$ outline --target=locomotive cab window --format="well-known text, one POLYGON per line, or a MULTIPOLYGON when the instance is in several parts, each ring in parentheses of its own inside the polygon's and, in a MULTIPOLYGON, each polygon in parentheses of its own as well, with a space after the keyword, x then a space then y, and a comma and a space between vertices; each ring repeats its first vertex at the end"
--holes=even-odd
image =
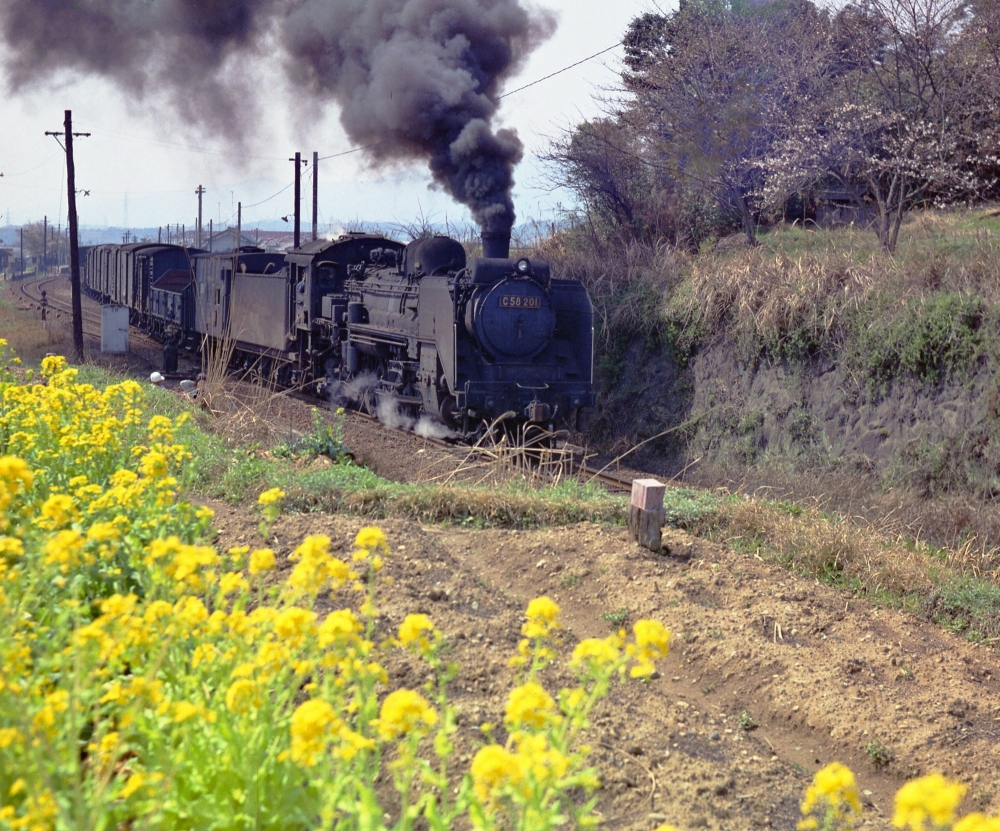
POLYGON ((331 290, 336 287, 337 277, 337 269, 331 265, 320 266, 317 270, 317 279, 321 290, 331 290))

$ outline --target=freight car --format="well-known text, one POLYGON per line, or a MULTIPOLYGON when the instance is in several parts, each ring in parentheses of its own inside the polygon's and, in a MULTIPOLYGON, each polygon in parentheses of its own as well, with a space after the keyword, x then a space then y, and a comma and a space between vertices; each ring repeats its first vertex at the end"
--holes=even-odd
POLYGON ((148 331, 155 331, 152 303, 152 286, 167 273, 173 271, 190 272, 193 255, 201 251, 180 246, 155 243, 134 243, 122 245, 109 244, 93 246, 88 250, 81 288, 90 296, 104 304, 124 305, 129 308, 130 324, 148 331))
POLYGON ((233 363, 278 383, 349 398, 373 413, 386 406, 412 416, 429 415, 466 437, 475 436, 486 423, 505 418, 513 425, 533 423, 550 428, 575 421, 592 403, 593 311, 584 287, 578 281, 553 279, 546 261, 509 257, 509 239, 484 238, 484 256, 467 262, 463 245, 442 235, 403 244, 375 234, 350 233, 333 240, 310 242, 281 256, 246 247, 230 254, 208 254, 170 246, 98 246, 88 259, 87 281, 90 291, 106 301, 128 304, 135 324, 158 335, 194 345, 225 342, 233 363))

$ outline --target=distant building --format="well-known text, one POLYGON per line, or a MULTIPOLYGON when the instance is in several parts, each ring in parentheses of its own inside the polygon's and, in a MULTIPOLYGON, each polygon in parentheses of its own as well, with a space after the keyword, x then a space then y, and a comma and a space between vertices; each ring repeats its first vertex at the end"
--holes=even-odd
MULTIPOLYGON (((204 237, 202 249, 218 253, 232 252, 237 246, 237 228, 226 228, 204 237)), ((239 247, 252 247, 258 244, 251 232, 243 231, 239 237, 239 247)))
POLYGON ((870 213, 864 205, 867 201, 868 186, 860 185, 853 192, 845 187, 828 187, 817 190, 815 194, 815 221, 819 226, 828 227, 852 224, 867 225, 870 220, 870 213))

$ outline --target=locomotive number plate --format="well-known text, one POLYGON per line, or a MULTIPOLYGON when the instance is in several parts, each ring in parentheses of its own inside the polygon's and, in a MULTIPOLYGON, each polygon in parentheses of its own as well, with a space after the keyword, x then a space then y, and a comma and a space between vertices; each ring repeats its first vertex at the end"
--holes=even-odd
POLYGON ((500 297, 500 307, 505 308, 540 309, 541 305, 541 298, 537 297, 510 295, 505 295, 500 297))

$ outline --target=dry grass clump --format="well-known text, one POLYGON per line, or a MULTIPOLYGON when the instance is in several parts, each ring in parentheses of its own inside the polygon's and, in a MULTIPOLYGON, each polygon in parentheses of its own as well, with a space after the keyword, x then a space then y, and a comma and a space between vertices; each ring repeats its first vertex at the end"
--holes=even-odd
POLYGON ((841 467, 830 470, 804 469, 799 465, 762 464, 736 470, 708 461, 687 470, 682 478, 686 485, 715 488, 765 501, 785 501, 810 505, 817 513, 843 516, 884 538, 893 540, 908 539, 946 551, 949 565, 964 575, 1000 574, 1000 503, 993 499, 983 499, 967 493, 947 493, 928 499, 906 488, 883 489, 877 477, 841 467))
POLYGON ((586 287, 594 305, 599 339, 605 343, 614 336, 650 333, 662 320, 662 305, 665 295, 679 284, 690 264, 690 256, 662 240, 655 243, 632 240, 605 242, 581 234, 563 233, 544 240, 536 249, 536 255, 548 259, 555 277, 580 280, 586 287))
POLYGON ((419 485, 377 487, 346 490, 332 490, 322 493, 296 492, 294 487, 288 489, 288 503, 297 507, 352 514, 371 518, 400 517, 425 522, 454 522, 512 528, 530 528, 548 525, 563 525, 583 521, 615 523, 622 521, 623 499, 611 497, 584 501, 571 493, 547 495, 503 489, 427 483, 419 485))
POLYGON ((279 390, 273 372, 262 378, 255 365, 241 375, 233 373, 236 338, 228 337, 217 340, 205 339, 202 346, 202 366, 199 397, 202 406, 213 418, 212 431, 233 446, 269 446, 290 440, 286 414, 289 390, 279 390))
POLYGON ((772 254, 760 248, 741 252, 735 256, 705 255, 694 264, 685 290, 672 303, 680 318, 705 332, 719 331, 730 321, 757 342, 778 348, 791 333, 806 333, 809 342, 818 344, 827 340, 845 309, 862 305, 879 282, 880 266, 874 259, 860 265, 850 254, 834 252, 827 255, 805 254, 794 258, 782 252, 772 254))
POLYGON ((723 504, 713 520, 715 527, 708 532, 709 537, 739 548, 748 548, 797 572, 815 576, 869 596, 886 593, 900 597, 931 594, 936 584, 928 572, 926 560, 916 547, 887 539, 875 528, 841 518, 824 516, 816 510, 751 498, 741 498, 723 504))
POLYGON ((883 313, 900 310, 935 293, 953 293, 980 298, 987 304, 1000 303, 1000 222, 985 212, 953 211, 924 211, 910 216, 895 256, 887 256, 878 249, 870 232, 856 227, 808 230, 782 225, 762 237, 762 245, 754 249, 705 253, 694 260, 682 285, 667 306, 683 325, 706 336, 725 331, 756 351, 766 350, 778 357, 838 344, 846 314, 877 298, 883 313))
POLYGON ((288 390, 276 390, 272 385, 234 378, 229 378, 212 386, 211 392, 204 397, 204 407, 212 416, 211 431, 225 440, 230 446, 239 447, 261 446, 268 447, 296 438, 298 434, 291 434, 288 422, 288 390))

